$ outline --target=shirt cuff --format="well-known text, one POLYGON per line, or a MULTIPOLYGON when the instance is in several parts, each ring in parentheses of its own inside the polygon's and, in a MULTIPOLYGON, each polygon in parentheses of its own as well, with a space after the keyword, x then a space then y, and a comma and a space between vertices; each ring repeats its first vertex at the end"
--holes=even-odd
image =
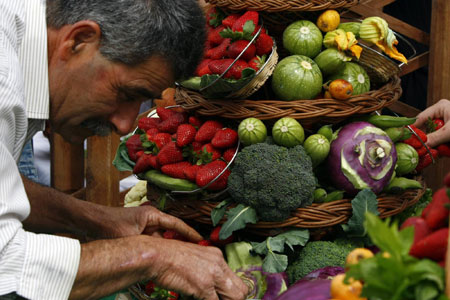
POLYGON ((55 300, 68 299, 77 273, 80 259, 81 247, 78 240, 57 236, 42 234, 36 234, 29 232, 24 232, 25 236, 25 256, 21 279, 20 283, 18 287, 17 294, 28 299, 43 300, 55 300))

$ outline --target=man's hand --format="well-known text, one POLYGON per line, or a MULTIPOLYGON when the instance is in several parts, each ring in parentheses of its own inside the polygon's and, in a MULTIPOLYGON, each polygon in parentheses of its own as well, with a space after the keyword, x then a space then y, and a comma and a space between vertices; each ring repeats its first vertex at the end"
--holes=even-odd
POLYGON ((417 115, 417 119, 414 125, 419 128, 424 128, 428 119, 436 119, 438 118, 443 120, 445 124, 443 127, 438 130, 427 135, 427 145, 433 148, 439 145, 450 141, 450 101, 446 99, 441 99, 440 101, 433 105, 429 107, 422 112, 417 115))

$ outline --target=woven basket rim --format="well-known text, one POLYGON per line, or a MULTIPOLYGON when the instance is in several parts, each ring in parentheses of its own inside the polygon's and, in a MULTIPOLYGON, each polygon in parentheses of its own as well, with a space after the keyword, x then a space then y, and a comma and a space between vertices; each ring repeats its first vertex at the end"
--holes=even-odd
POLYGON ((232 10, 248 10, 272 12, 293 11, 316 11, 330 9, 348 8, 359 4, 360 0, 329 0, 331 1, 323 0, 292 0, 288 1, 280 0, 206 0, 209 4, 232 10))
MULTIPOLYGON (((352 199, 343 199, 325 203, 315 203, 306 207, 296 209, 289 218, 281 222, 264 222, 260 221, 255 224, 247 224, 246 228, 250 229, 256 232, 261 231, 261 234, 266 234, 268 229, 299 228, 310 229, 327 228, 336 225, 345 223, 352 216, 352 207, 351 203, 352 199)), ((417 189, 405 190, 401 195, 387 194, 381 194, 377 196, 379 213, 381 218, 389 217, 397 214, 401 212, 405 209, 417 203, 425 192, 427 188, 426 184, 422 176, 417 176, 414 178, 422 184, 422 189, 417 189)), ((199 223, 211 225, 211 212, 220 202, 211 202, 200 200, 179 200, 170 204, 166 208, 166 213, 185 220, 195 221, 199 223)), ((224 218, 221 223, 225 222, 224 218)))

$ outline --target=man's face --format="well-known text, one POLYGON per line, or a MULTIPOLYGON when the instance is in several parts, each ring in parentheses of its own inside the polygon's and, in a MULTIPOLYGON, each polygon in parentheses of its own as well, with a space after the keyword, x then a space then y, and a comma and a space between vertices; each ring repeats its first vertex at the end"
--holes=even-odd
POLYGON ((50 122, 53 130, 59 133, 68 141, 74 143, 81 143, 86 138, 93 135, 106 135, 112 130, 116 130, 120 135, 124 135, 132 130, 142 102, 159 96, 163 90, 172 84, 174 80, 170 67, 164 59, 158 56, 154 56, 142 64, 130 67, 123 64, 110 62, 97 52, 91 53, 82 55, 75 60, 61 61, 49 64, 50 92, 51 103, 50 108, 50 122))

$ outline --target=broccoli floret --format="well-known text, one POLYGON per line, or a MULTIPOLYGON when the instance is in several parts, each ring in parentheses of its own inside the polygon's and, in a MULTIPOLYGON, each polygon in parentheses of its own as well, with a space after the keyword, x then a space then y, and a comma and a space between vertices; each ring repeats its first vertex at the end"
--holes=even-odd
POLYGON ((329 266, 336 266, 345 267, 345 260, 348 254, 354 249, 364 245, 360 242, 353 241, 349 239, 338 239, 334 241, 312 241, 307 243, 298 253, 291 263, 290 261, 286 272, 289 278, 289 282, 292 283, 302 278, 313 271, 319 269, 329 266))
POLYGON ((311 204, 313 200, 313 194, 316 184, 316 180, 313 173, 311 160, 301 145, 290 148, 264 143, 259 143, 246 147, 237 155, 228 180, 228 191, 235 202, 253 207, 257 212, 259 219, 263 221, 282 221, 289 217, 290 213, 297 208, 307 206, 311 204))

